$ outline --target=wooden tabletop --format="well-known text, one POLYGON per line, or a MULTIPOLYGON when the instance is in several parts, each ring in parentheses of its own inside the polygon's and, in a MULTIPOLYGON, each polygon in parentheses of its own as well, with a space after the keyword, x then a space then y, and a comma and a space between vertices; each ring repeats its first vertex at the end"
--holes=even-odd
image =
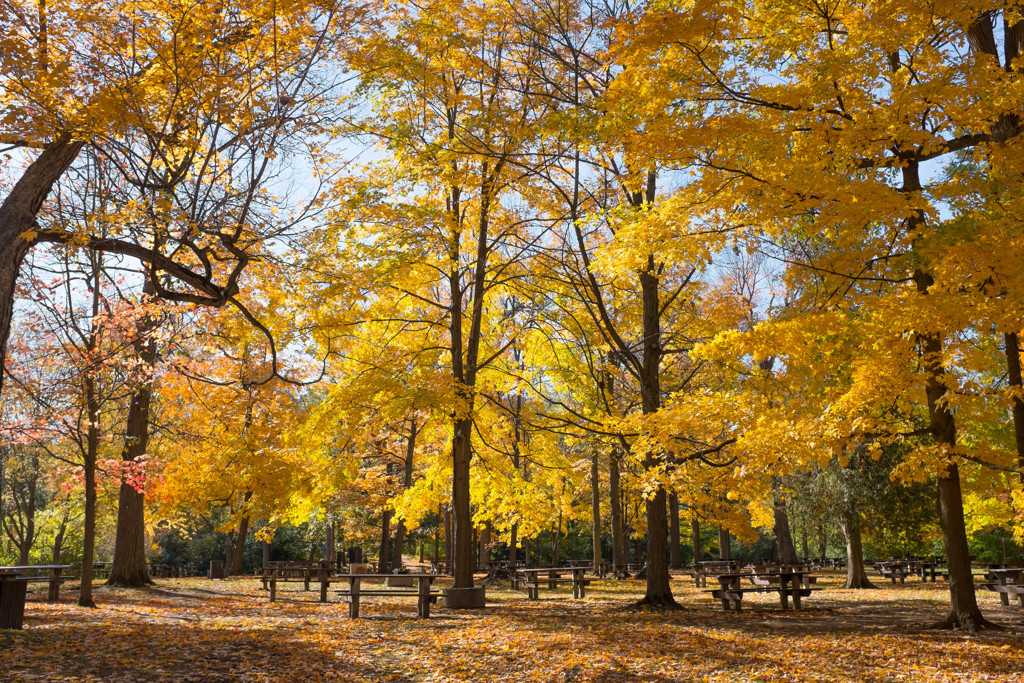
POLYGON ((23 566, 0 566, 0 571, 19 571, 37 569, 66 569, 71 568, 71 565, 27 565, 23 566))
POLYGON ((426 573, 408 573, 406 574, 339 574, 338 578, 368 578, 379 579, 402 578, 414 578, 419 579, 426 578, 432 580, 438 578, 438 575, 426 573))

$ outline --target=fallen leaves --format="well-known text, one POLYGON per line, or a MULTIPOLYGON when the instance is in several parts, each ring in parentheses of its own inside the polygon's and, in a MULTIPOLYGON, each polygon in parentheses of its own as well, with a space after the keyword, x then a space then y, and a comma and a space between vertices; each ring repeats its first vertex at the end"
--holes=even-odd
POLYGON ((412 598, 368 599, 361 605, 362 620, 349 620, 345 602, 318 603, 316 591, 284 590, 275 604, 267 603, 256 579, 210 581, 203 579, 168 580, 148 592, 100 589, 96 611, 76 607, 68 596, 57 606, 31 599, 24 630, 0 637, 0 666, 6 680, 129 681, 412 681, 432 683, 471 681, 658 681, 1024 681, 1024 642, 1020 607, 1000 607, 996 596, 980 595, 987 614, 1008 629, 975 637, 921 630, 943 612, 942 586, 913 584, 870 591, 843 591, 836 576, 819 580, 824 589, 806 601, 803 612, 782 612, 773 596, 749 595, 740 614, 724 613, 708 593, 678 579, 672 586, 685 609, 669 614, 626 612, 623 607, 642 593, 641 582, 596 581, 587 600, 572 600, 567 591, 545 592, 537 602, 501 586, 488 588, 489 608, 461 613, 437 607, 428 621, 415 620, 415 602, 412 598))

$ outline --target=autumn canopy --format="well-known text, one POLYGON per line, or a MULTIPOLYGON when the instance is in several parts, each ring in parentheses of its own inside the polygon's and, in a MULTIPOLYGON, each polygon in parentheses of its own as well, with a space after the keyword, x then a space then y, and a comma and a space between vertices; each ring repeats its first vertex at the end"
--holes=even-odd
POLYGON ((1016 1, 656 0, 649 2, 434 0, 430 2, 113 0, 0 1, 0 564, 73 564, 81 574, 80 605, 95 605, 94 582, 133 588, 151 583, 149 565, 225 565, 227 575, 243 575, 271 560, 369 560, 384 574, 416 559, 451 574, 450 589, 472 591, 492 565, 564 566, 569 560, 608 561, 612 576, 640 575, 638 609, 669 612, 680 605, 672 571, 713 556, 755 562, 842 558, 850 590, 871 587, 870 559, 941 555, 948 587, 933 622, 973 632, 986 629, 971 563, 1024 563, 1024 399, 1020 337, 1024 319, 1024 5, 1016 1))

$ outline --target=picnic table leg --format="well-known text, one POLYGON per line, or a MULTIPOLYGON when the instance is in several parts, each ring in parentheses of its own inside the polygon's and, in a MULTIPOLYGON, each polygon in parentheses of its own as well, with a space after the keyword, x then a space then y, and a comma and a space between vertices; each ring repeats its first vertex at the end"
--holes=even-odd
POLYGON ((420 577, 418 580, 418 618, 423 619, 429 619, 430 605, 430 580, 426 577, 420 577))
POLYGON ((793 589, 793 602, 795 610, 801 610, 801 592, 802 582, 799 582, 795 576, 793 576, 790 583, 793 589))
POLYGON ((261 579, 262 579, 263 590, 268 590, 268 573, 265 568, 262 573, 261 579))
MULTIPOLYGON (((999 592, 1001 604, 1009 606, 1009 594, 1006 592, 999 592)), ((1000 585, 1004 586, 1008 585, 1008 578, 1004 576, 1000 575, 998 580, 999 580, 1000 585)))
POLYGON ((275 602, 276 598, 276 576, 270 576, 270 602, 275 602))
POLYGON ((350 618, 355 619, 359 617, 359 592, 360 580, 358 576, 355 576, 350 579, 350 618))
POLYGON ((310 583, 311 573, 308 569, 303 572, 304 584, 304 591, 310 591, 310 583))
POLYGON ((320 584, 320 602, 325 603, 327 602, 327 593, 329 584, 329 580, 326 576, 322 576, 320 584))
POLYGON ((787 588, 788 578, 784 575, 780 577, 780 597, 781 607, 784 611, 789 609, 789 597, 787 588))
MULTIPOLYGON (((553 581, 548 581, 548 587, 551 591, 557 589, 557 582, 553 581)), ((559 574, 553 571, 548 572, 549 579, 554 579, 559 578, 559 574)))

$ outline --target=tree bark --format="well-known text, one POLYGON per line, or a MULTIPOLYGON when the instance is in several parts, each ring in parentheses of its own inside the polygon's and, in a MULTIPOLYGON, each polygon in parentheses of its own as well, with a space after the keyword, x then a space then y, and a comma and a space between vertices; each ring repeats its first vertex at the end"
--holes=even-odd
MULTIPOLYGON (((646 268, 640 275, 642 302, 643 340, 643 352, 641 368, 641 396, 642 410, 645 415, 655 414, 660 408, 660 363, 662 355, 660 320, 659 282, 653 257, 649 256, 646 268)), ((659 484, 654 494, 645 501, 647 517, 647 583, 645 596, 637 605, 675 609, 679 607, 672 595, 668 563, 667 514, 667 496, 664 487, 659 484)), ((664 456, 653 452, 645 454, 644 465, 647 470, 655 470, 663 464, 664 456)), ((647 203, 653 203, 654 175, 652 171, 648 175, 647 203)))
MULTIPOLYGON (((113 559, 107 585, 125 587, 142 587, 153 583, 148 574, 146 563, 145 540, 145 502, 143 490, 138 490, 128 478, 127 472, 123 472, 120 486, 116 534, 113 559)), ((126 429, 125 442, 122 452, 122 464, 127 467, 136 467, 147 452, 149 433, 148 429, 152 389, 151 380, 147 378, 136 386, 130 401, 126 429)), ((151 321, 143 320, 137 332, 138 336, 134 344, 136 354, 144 367, 148 369, 155 367, 157 357, 156 341, 148 338, 153 326, 151 321)), ((154 295, 155 290, 150 277, 146 277, 142 293, 147 297, 154 295)))
POLYGON ((844 588, 853 589, 860 589, 875 588, 868 577, 864 565, 859 512, 852 501, 840 517, 840 524, 846 543, 847 565, 847 576, 844 588))
POLYGON ((674 569, 681 569, 680 539, 680 530, 679 507, 678 495, 674 492, 668 496, 669 508, 670 534, 670 567, 674 569))
MULTIPOLYGON (((37 226, 36 217, 54 184, 64 173, 77 157, 84 143, 73 140, 70 134, 62 134, 48 145, 26 169, 0 206, 0 368, 5 366, 7 343, 12 323, 15 288, 21 265, 32 243, 30 233, 37 226)), ((0 393, 3 386, 4 374, 0 372, 0 393)))
POLYGON ((791 531, 784 497, 777 487, 773 492, 774 514, 774 530, 779 545, 780 561, 784 564, 797 565, 798 561, 796 550, 791 531))
POLYGON ((731 545, 730 532, 724 527, 718 527, 719 547, 719 556, 720 560, 727 560, 731 559, 731 545))
POLYGON ((491 541, 490 524, 489 522, 480 528, 478 537, 479 541, 480 563, 486 565, 490 560, 490 545, 491 541))
POLYGON ((620 466, 621 451, 617 448, 613 448, 610 459, 609 481, 610 515, 611 519, 613 575, 620 577, 626 573, 627 566, 624 529, 620 485, 620 466))
POLYGON ((454 569, 454 588, 473 588, 473 574, 475 569, 470 494, 470 474, 471 452, 470 438, 473 420, 466 418, 456 420, 452 446, 453 462, 452 502, 454 569))
POLYGON ((701 531, 699 518, 697 517, 696 513, 691 513, 691 541, 695 563, 703 560, 703 552, 701 538, 701 531))
POLYGON ((390 555, 390 532, 391 510, 386 508, 382 511, 381 532, 381 542, 378 560, 378 572, 382 574, 389 573, 390 555))
MULTIPOLYGON (((406 456, 404 462, 402 486, 403 491, 409 489, 412 485, 416 439, 418 432, 417 421, 412 419, 407 442, 406 456)), ((392 565, 395 570, 401 569, 403 565, 402 553, 404 548, 407 531, 403 518, 397 524, 394 547, 392 554, 392 565)))
POLYGON ((601 545, 602 533, 600 499, 599 462, 598 453, 596 448, 591 457, 591 489, 592 517, 592 555, 594 566, 594 570, 597 571, 601 561, 602 550, 601 545))
POLYGON ((83 525, 83 548, 81 585, 78 605, 84 607, 96 607, 92 596, 93 564, 95 560, 96 489, 96 462, 99 446, 99 404, 96 395, 95 381, 91 374, 86 374, 84 379, 86 402, 88 409, 89 426, 87 430, 86 445, 84 456, 83 468, 85 491, 85 501, 83 525))
POLYGON ((69 516, 69 512, 65 510, 61 523, 55 535, 52 548, 51 563, 55 565, 61 564, 61 558, 63 547, 63 542, 66 532, 69 516))
POLYGON ((235 544, 234 543, 233 553, 228 571, 228 575, 235 576, 239 576, 243 574, 243 562, 250 519, 247 514, 240 519, 235 544))
POLYGON ((1017 332, 1004 334, 1004 349, 1007 361, 1009 388, 1015 390, 1012 401, 1012 410, 1018 467, 1022 470, 1019 476, 1021 483, 1024 483, 1024 383, 1021 366, 1019 337, 1017 332))
POLYGON ((809 559, 809 543, 807 526, 806 517, 804 517, 800 526, 802 553, 802 561, 805 562, 809 559))
POLYGON ((447 566, 447 573, 452 573, 453 544, 452 533, 452 519, 450 506, 446 506, 443 517, 444 519, 444 560, 447 566))

